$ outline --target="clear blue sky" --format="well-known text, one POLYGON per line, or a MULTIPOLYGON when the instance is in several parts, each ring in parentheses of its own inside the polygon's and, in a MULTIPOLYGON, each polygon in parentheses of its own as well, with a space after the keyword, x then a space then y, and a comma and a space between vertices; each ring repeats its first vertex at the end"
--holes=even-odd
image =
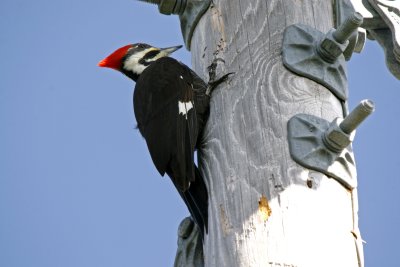
MULTIPOLYGON (((116 72, 98 68, 97 62, 118 47, 134 42, 143 41, 162 47, 183 44, 178 18, 159 15, 157 7, 131 0, 111 1, 35 1, 1 0, 0 5, 0 236, 0 267, 47 267, 172 266, 176 250, 176 231, 179 223, 188 213, 167 178, 160 178, 152 164, 144 141, 136 130, 132 107, 133 83, 116 72)), ((398 266, 400 231, 400 146, 399 141, 400 85, 385 68, 382 49, 370 41, 361 55, 355 55, 349 65, 350 81, 350 107, 354 107, 361 99, 370 98, 376 102, 377 112, 359 128, 354 145, 359 175, 360 225, 365 241, 366 266, 398 266)), ((180 60, 190 65, 190 54, 182 49, 174 54, 180 60)))

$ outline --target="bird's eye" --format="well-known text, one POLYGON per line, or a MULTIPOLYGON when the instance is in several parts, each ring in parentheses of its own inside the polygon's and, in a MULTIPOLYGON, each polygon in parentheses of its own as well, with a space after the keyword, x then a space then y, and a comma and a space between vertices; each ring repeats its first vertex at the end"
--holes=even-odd
POLYGON ((145 45, 143 44, 138 44, 137 47, 140 48, 145 48, 145 45))
POLYGON ((149 52, 144 56, 144 59, 150 59, 156 56, 157 56, 160 51, 156 50, 153 50, 149 52))

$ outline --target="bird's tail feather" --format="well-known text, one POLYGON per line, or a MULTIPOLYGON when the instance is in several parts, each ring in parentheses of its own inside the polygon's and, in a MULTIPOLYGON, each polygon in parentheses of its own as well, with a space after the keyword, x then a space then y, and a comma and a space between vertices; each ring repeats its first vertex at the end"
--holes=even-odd
POLYGON ((207 233, 208 231, 208 195, 207 188, 205 184, 204 180, 200 172, 195 165, 195 181, 191 182, 189 188, 183 192, 178 189, 178 191, 183 199, 194 221, 199 228, 201 232, 202 237, 204 240, 204 232, 207 233))

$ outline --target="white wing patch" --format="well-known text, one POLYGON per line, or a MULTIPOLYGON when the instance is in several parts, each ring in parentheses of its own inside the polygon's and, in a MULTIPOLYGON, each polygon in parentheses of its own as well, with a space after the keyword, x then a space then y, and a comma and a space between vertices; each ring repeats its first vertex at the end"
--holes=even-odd
POLYGON ((188 112, 193 108, 193 106, 192 102, 188 101, 190 102, 184 102, 178 101, 178 104, 179 114, 181 114, 187 117, 188 112))

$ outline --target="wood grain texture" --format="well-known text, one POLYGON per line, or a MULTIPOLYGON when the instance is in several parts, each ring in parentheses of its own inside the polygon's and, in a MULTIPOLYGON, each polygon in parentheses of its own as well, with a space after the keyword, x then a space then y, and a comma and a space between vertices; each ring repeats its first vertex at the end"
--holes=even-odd
POLYGON ((287 122, 294 114, 305 113, 321 117, 330 121, 342 114, 341 104, 335 96, 324 87, 308 79, 300 77, 286 70, 282 64, 281 51, 283 32, 286 26, 296 23, 303 23, 325 32, 333 26, 332 1, 326 0, 214 0, 211 7, 199 22, 192 39, 192 64, 196 72, 207 81, 208 77, 207 67, 213 62, 218 62, 217 77, 229 72, 236 72, 229 82, 221 86, 212 94, 210 119, 207 124, 202 147, 199 152, 199 165, 206 179, 209 192, 209 232, 205 239, 204 251, 205 257, 205 266, 231 267, 276 266, 343 266, 358 267, 357 252, 352 232, 358 228, 353 215, 352 194, 337 182, 322 174, 303 168, 291 159, 288 148, 287 135, 287 122), (272 212, 268 218, 259 209, 259 201, 265 195, 272 212))

